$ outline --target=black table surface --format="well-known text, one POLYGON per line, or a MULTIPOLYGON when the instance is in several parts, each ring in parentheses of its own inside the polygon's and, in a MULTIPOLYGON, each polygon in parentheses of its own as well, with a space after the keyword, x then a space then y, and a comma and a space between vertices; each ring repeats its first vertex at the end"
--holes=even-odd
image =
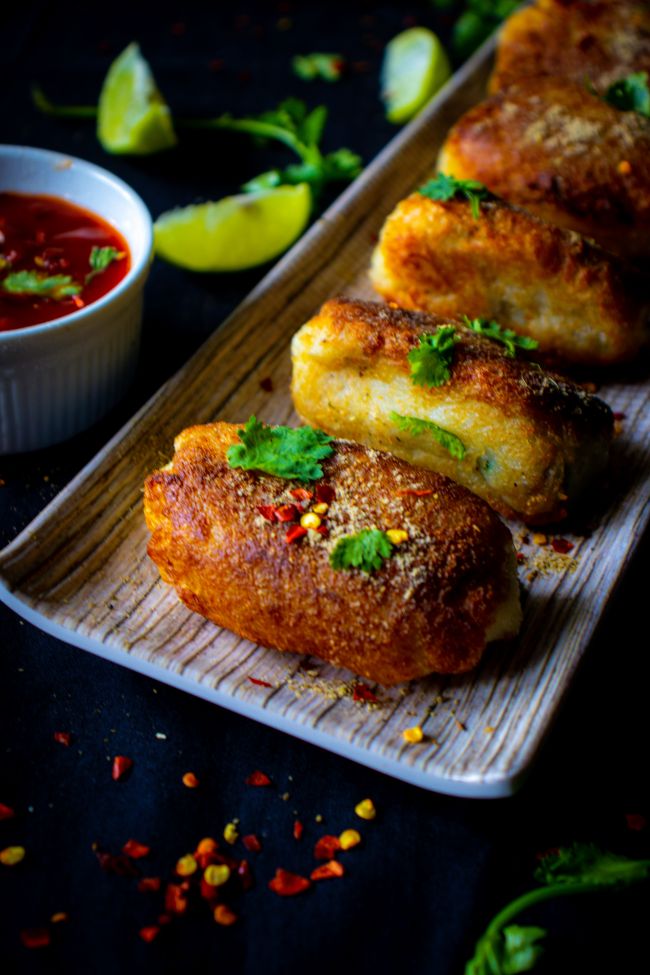
MULTIPOLYGON (((648 856, 647 693, 641 674, 647 647, 644 606, 649 548, 644 542, 612 599, 564 707, 527 782, 516 796, 500 800, 460 800, 415 789, 57 641, 0 606, 0 802, 15 808, 16 817, 0 822, 0 848, 21 844, 28 851, 22 864, 0 867, 0 971, 7 972, 185 972, 290 973, 305 971, 460 973, 487 921, 504 903, 532 886, 537 853, 576 841, 588 841, 630 856, 648 856), (100 870, 93 844, 116 854, 130 837, 151 846, 150 857, 137 863, 141 873, 171 879, 176 861, 206 835, 221 840, 225 824, 234 818, 263 844, 258 854, 233 846, 232 854, 250 860, 256 885, 231 901, 239 920, 230 928, 215 924, 204 901, 165 927, 151 944, 138 934, 162 912, 162 893, 140 893, 135 879, 100 870), (346 877, 324 882, 296 898, 280 898, 267 887, 277 867, 308 875, 315 865, 312 848, 319 835, 358 827, 364 842, 345 855, 346 877), (50 947, 30 950, 21 943, 20 931, 44 926, 53 930, 50 947), (119 753, 135 760, 125 781, 111 780, 111 758, 119 753), (373 823, 356 818, 353 807, 370 796, 378 812, 373 823), (255 768, 267 772, 273 785, 254 789, 244 781, 255 768), (180 779, 189 770, 199 778, 199 788, 187 789, 180 779), (73 734, 68 748, 53 739, 57 730, 73 734), (302 840, 292 837, 296 817, 305 824, 302 840), (68 920, 50 923, 58 911, 68 920)), ((430 4, 302 3, 191 4, 165 1, 153 5, 23 4, 2 15, 1 141, 51 148, 96 162, 122 177, 140 193, 154 217, 170 207, 231 194, 246 178, 288 160, 288 155, 227 134, 186 135, 172 152, 142 158, 106 155, 98 144, 92 122, 47 119, 30 104, 30 84, 38 81, 55 101, 93 104, 110 61, 132 40, 138 41, 176 115, 260 112, 289 94, 330 107, 326 149, 347 145, 369 161, 393 135, 378 97, 382 46, 399 30, 418 22, 447 35, 450 19, 430 4), (338 84, 301 82, 291 71, 291 55, 316 50, 341 52, 354 69, 338 84)), ((29 455, 0 458, 0 543, 5 544, 36 515, 166 378, 178 369, 268 269, 225 275, 193 275, 156 260, 146 289, 143 345, 137 380, 125 401, 97 426, 67 443, 29 455)), ((647 888, 544 904, 522 918, 550 929, 539 972, 632 972, 645 951, 647 888)))

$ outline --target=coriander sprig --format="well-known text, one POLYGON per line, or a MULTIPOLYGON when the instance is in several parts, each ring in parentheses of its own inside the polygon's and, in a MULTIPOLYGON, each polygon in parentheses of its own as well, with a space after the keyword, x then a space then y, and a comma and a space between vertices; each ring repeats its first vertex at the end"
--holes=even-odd
POLYGON ((461 340, 454 326, 444 325, 438 328, 435 333, 426 334, 421 336, 418 345, 409 351, 407 358, 410 365, 412 384, 429 388, 443 385, 450 380, 454 346, 461 340))
POLYGON ((531 351, 537 349, 539 344, 537 340, 519 334, 510 329, 500 326, 496 321, 485 318, 475 318, 470 320, 468 316, 463 315, 462 320, 467 327, 483 337, 499 342, 505 346, 505 356, 514 358, 518 349, 531 351))
POLYGON ((7 293, 17 295, 32 295, 60 300, 77 295, 83 290, 69 275, 49 275, 44 272, 32 270, 21 270, 9 273, 2 281, 0 287, 7 293))
POLYGON ((253 415, 238 432, 240 443, 230 446, 227 451, 227 460, 230 467, 261 471, 275 476, 302 481, 316 480, 324 476, 320 461, 331 455, 333 439, 322 431, 306 426, 295 428, 283 426, 266 426, 253 415))
POLYGON ((614 82, 608 87, 602 99, 614 107, 623 111, 634 111, 650 119, 650 90, 648 86, 648 74, 644 70, 621 78, 614 82))
POLYGON ((386 532, 375 529, 365 529, 357 533, 344 536, 338 539, 330 555, 330 564, 334 570, 346 570, 357 568, 364 572, 369 574, 381 568, 384 561, 392 555, 394 546, 386 532))
POLYGON ((431 199, 445 202, 459 196, 469 201, 473 218, 478 219, 480 212, 480 206, 481 202, 497 199, 483 184, 476 180, 461 180, 447 174, 439 172, 435 177, 419 188, 417 192, 431 199))

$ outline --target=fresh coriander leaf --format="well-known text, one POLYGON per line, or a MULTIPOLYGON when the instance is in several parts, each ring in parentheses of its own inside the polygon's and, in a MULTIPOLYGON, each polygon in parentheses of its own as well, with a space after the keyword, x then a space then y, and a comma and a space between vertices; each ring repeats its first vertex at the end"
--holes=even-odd
POLYGON ((111 246, 101 247, 93 246, 89 256, 89 263, 92 270, 85 276, 85 284, 88 284, 94 277, 102 272, 112 263, 123 259, 126 255, 124 251, 120 251, 111 246))
POLYGON ((430 421, 411 416, 405 416, 391 411, 390 418, 402 431, 414 436, 419 436, 424 433, 431 435, 439 444, 449 452, 452 457, 461 460, 465 457, 466 450, 465 445, 459 437, 430 421))
POLYGON ((322 105, 316 107, 304 117, 298 128, 298 133, 301 140, 308 146, 318 146, 322 138, 328 115, 327 107, 322 105))
POLYGON ((80 285, 76 284, 69 275, 59 275, 49 276, 44 272, 25 270, 10 273, 4 279, 1 284, 2 289, 11 294, 29 294, 61 300, 65 298, 79 294, 82 289, 80 285))
POLYGON ((292 68, 295 75, 304 81, 321 80, 329 82, 334 82, 340 79, 344 71, 345 63, 341 54, 315 52, 307 55, 297 55, 292 60, 292 68))
POLYGON ((504 975, 517 975, 532 969, 543 952, 542 946, 535 943, 546 935, 546 929, 534 926, 523 927, 516 925, 511 925, 503 929, 503 935, 501 967, 504 975))
POLYGON ((323 160, 323 166, 324 182, 329 182, 345 180, 353 180, 361 173, 363 166, 361 157, 357 154, 346 148, 342 148, 326 155, 323 160))
POLYGON ((408 354, 407 358, 411 368, 411 378, 414 385, 431 388, 443 385, 450 379, 454 345, 461 340, 453 326, 444 325, 438 328, 435 333, 421 336, 418 346, 412 349, 408 354))
POLYGON ((333 439, 321 431, 307 426, 292 428, 284 426, 267 426, 251 416, 243 429, 238 431, 241 442, 228 448, 227 459, 230 467, 251 470, 259 470, 276 476, 304 481, 315 480, 324 475, 319 461, 329 456, 333 451, 333 439))
POLYGON ((569 847, 561 849, 544 857, 535 873, 535 879, 541 884, 562 886, 576 884, 611 885, 639 880, 650 877, 650 862, 632 860, 625 857, 602 851, 595 844, 576 843, 569 847))
POLYGON ((614 107, 624 111, 634 111, 650 119, 650 90, 648 86, 648 75, 646 71, 631 74, 616 81, 608 87, 603 97, 606 102, 614 107))
POLYGON ((461 316, 464 324, 478 334, 489 339, 502 343, 506 348, 505 354, 509 357, 515 357, 517 349, 528 350, 538 349, 539 342, 529 337, 520 335, 512 330, 502 327, 495 321, 484 318, 470 319, 466 316, 461 316))
POLYGON ((391 556, 394 546, 385 532, 375 529, 365 529, 358 533, 345 536, 338 539, 330 555, 330 565, 336 570, 358 568, 368 574, 381 568, 384 560, 391 556))
POLYGON ((463 197, 469 201, 473 217, 477 219, 480 214, 480 202, 496 199, 494 195, 481 183, 475 180, 459 180, 452 176, 439 172, 434 179, 430 180, 417 190, 420 194, 434 200, 447 201, 458 196, 463 197))

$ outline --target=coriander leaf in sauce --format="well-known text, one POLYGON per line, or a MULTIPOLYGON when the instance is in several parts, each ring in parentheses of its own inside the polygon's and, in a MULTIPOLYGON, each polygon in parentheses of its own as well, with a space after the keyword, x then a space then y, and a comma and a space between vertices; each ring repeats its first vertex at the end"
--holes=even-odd
POLYGON ((49 276, 44 272, 24 270, 10 273, 1 282, 2 289, 10 294, 21 295, 34 295, 42 297, 50 297, 56 300, 60 300, 79 294, 82 289, 80 285, 75 283, 69 275, 57 275, 49 276))
POLYGON ((417 417, 401 415, 391 410, 390 418, 402 431, 416 437, 426 433, 430 435, 456 459, 462 460, 466 452, 465 446, 461 439, 454 434, 431 421, 422 419, 417 417))
POLYGON ((470 319, 466 316, 461 316, 464 324, 478 334, 504 345, 506 357, 514 358, 517 349, 528 350, 538 349, 538 343, 535 339, 517 334, 513 330, 502 327, 496 321, 483 318, 470 319))
POLYGON ((426 387, 436 387, 444 384, 450 379, 454 345, 461 340, 453 326, 445 325, 439 327, 435 333, 424 335, 420 337, 419 345, 409 352, 407 358, 411 368, 411 378, 414 385, 426 387))
POLYGON ((227 459, 230 467, 262 471, 276 476, 303 481, 317 480, 324 475, 319 462, 333 453, 332 438, 322 431, 306 426, 295 428, 283 426, 267 426, 251 416, 244 428, 237 431, 241 442, 228 448, 227 459))
POLYGON ((91 279, 104 270, 114 261, 121 260, 126 256, 124 251, 119 251, 117 248, 110 246, 101 247, 93 246, 89 256, 89 263, 92 270, 86 275, 85 282, 87 285, 91 279))
POLYGON ((603 98, 610 105, 623 111, 634 111, 650 119, 650 91, 648 87, 648 73, 643 71, 634 73, 617 80, 608 87, 603 98))
POLYGON ((394 547, 386 532, 375 529, 364 529, 358 533, 344 536, 338 539, 330 555, 330 565, 336 570, 346 570, 357 568, 368 574, 381 568, 384 560, 392 555, 394 547))
POLYGON ((464 198, 469 201, 472 214, 475 219, 479 218, 481 202, 495 199, 494 195, 481 183, 475 180, 460 180, 443 173, 438 173, 434 179, 430 180, 416 191, 432 200, 447 201, 457 197, 464 198))

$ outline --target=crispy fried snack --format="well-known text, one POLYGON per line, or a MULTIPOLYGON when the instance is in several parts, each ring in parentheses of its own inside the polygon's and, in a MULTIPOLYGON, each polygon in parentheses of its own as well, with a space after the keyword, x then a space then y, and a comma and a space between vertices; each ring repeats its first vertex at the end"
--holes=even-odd
POLYGON ((278 649, 314 655, 386 685, 436 672, 459 673, 476 666, 487 642, 515 635, 522 619, 511 534, 488 505, 448 479, 353 443, 335 442, 333 453, 322 462, 323 478, 318 483, 301 484, 265 474, 230 468, 226 458, 227 449, 238 441, 238 427, 223 422, 185 429, 176 439, 174 460, 165 468, 150 474, 145 483, 145 518, 152 534, 147 550, 162 574, 189 608, 255 642, 278 649), (407 537, 375 571, 332 568, 329 558, 340 537, 373 528, 383 531, 400 528, 407 537), (285 538, 295 523, 268 520, 270 511, 280 505, 312 506, 310 499, 296 502, 295 489, 330 498, 322 523, 326 534, 312 530, 292 543, 285 538))
POLYGON ((398 204, 386 221, 372 259, 371 281, 382 297, 403 307, 451 317, 486 317, 538 341, 540 354, 556 363, 604 366, 633 360, 648 340, 648 294, 640 275, 625 268, 623 263, 575 233, 554 226, 524 210, 498 200, 481 203, 478 219, 474 217, 466 200, 438 201, 416 192, 398 204))
POLYGON ((500 31, 495 68, 488 87, 491 93, 500 91, 527 78, 537 78, 547 75, 568 79, 582 84, 589 82, 600 92, 622 77, 641 71, 650 72, 650 7, 641 0, 538 0, 534 4, 525 7, 508 18, 500 31))
POLYGON ((294 336, 292 392, 297 412, 303 419, 333 435, 352 438, 377 449, 390 451, 417 466, 439 471, 471 489, 503 514, 519 516, 529 523, 551 522, 565 516, 567 508, 596 479, 606 465, 614 418, 605 403, 573 384, 543 371, 539 366, 507 355, 507 347, 482 337, 457 322, 374 303, 332 299, 294 336), (442 326, 452 324, 457 341, 450 357, 449 378, 438 386, 417 385, 409 356, 442 326), (426 424, 438 426, 441 434, 426 424))
POLYGON ((650 258, 650 120, 637 112, 618 110, 587 90, 586 86, 553 76, 539 79, 526 79, 510 90, 493 96, 470 109, 450 130, 438 160, 438 169, 461 179, 475 179, 510 203, 520 205, 550 222, 590 237, 606 249, 629 259, 650 258))

